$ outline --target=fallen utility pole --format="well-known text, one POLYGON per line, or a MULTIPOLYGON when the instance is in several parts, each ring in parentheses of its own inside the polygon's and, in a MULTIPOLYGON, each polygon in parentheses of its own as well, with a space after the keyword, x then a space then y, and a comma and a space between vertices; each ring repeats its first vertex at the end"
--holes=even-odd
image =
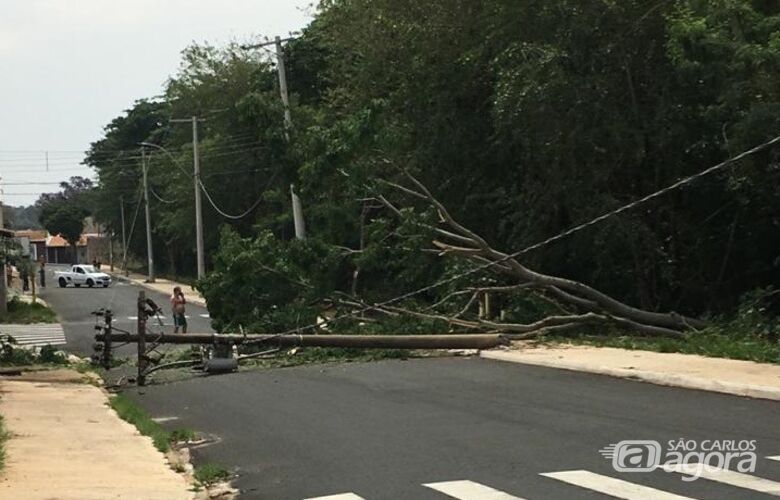
POLYGON ((95 340, 99 342, 121 343, 125 342, 130 343, 142 342, 146 340, 162 344, 195 344, 224 345, 267 344, 283 347, 331 347, 354 348, 415 349, 486 349, 509 344, 509 340, 506 336, 497 334, 456 334, 434 335, 304 335, 220 334, 199 333, 177 334, 143 335, 131 333, 113 332, 109 334, 101 333, 95 334, 95 340))

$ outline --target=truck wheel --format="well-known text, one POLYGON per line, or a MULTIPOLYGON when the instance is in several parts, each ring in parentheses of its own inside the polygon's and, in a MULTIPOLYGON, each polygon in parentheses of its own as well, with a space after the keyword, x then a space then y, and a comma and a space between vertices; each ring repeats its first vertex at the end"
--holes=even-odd
POLYGON ((67 282, 64 277, 63 279, 61 276, 58 281, 59 287, 63 288, 67 287, 67 282))
POLYGON ((86 284, 89 288, 92 288, 94 285, 94 281, 91 279, 87 279, 86 284))

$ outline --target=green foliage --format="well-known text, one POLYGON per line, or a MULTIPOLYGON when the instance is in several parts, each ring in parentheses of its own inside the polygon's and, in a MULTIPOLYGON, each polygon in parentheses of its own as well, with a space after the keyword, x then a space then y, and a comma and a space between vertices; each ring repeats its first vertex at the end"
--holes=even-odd
POLYGON ((15 229, 42 229, 39 219, 40 212, 40 208, 34 205, 14 207, 15 206, 4 205, 3 210, 4 222, 5 226, 15 229))
POLYGON ((210 314, 217 329, 236 331, 240 326, 251 332, 278 331, 305 325, 315 321, 318 311, 318 301, 334 290, 345 275, 341 265, 341 257, 338 252, 314 239, 282 241, 266 230, 254 239, 243 239, 230 229, 224 229, 219 253, 215 257, 214 270, 197 284, 209 304, 210 314))
MULTIPOLYGON (((93 144, 86 163, 95 167, 100 181, 93 207, 101 220, 118 232, 120 196, 129 222, 137 207, 140 172, 137 142, 161 144, 170 154, 153 152, 149 172, 152 189, 166 202, 151 199, 155 259, 175 275, 195 275, 191 128, 168 123, 169 117, 209 116, 200 126, 201 179, 217 205, 232 215, 256 208, 241 220, 226 220, 207 204, 204 212, 207 266, 214 271, 200 283, 219 329, 281 331, 314 322, 325 299, 357 294, 368 301, 382 301, 469 268, 466 264, 426 253, 432 234, 423 224, 437 223, 437 214, 377 180, 403 181, 403 174, 389 165, 403 166, 422 180, 465 226, 472 228, 498 249, 513 252, 625 204, 762 142, 780 132, 780 11, 773 2, 681 0, 652 4, 638 0, 618 2, 471 0, 336 0, 323 2, 312 23, 286 48, 293 128, 285 131, 274 66, 258 51, 195 44, 184 51, 180 68, 159 99, 141 100, 107 126, 104 138, 93 144), (291 183, 302 197, 309 241, 294 241, 289 197, 291 183), (381 193, 402 209, 400 215, 375 202, 381 193)), ((721 172, 522 257, 534 269, 584 282, 636 306, 693 314, 719 314, 734 308, 745 291, 780 282, 777 254, 780 219, 780 158, 777 149, 750 157, 721 172)), ((526 297, 510 297, 501 304, 508 319, 525 322, 552 311, 549 304, 526 297)), ((500 276, 480 272, 474 281, 459 281, 414 298, 422 308, 465 286, 502 283, 500 276)), ((387 326, 414 332, 423 327, 441 331, 446 325, 418 323, 387 326)), ((334 327, 382 331, 386 326, 347 321, 334 327)), ((133 254, 146 255, 141 230, 128 243, 133 254)), ((458 296, 447 304, 460 308, 468 297, 458 296)))
POLYGON ((41 213, 41 222, 48 232, 54 235, 59 234, 64 238, 72 245, 77 243, 82 233, 84 226, 84 218, 89 214, 86 210, 67 201, 52 201, 43 206, 41 213))
POLYGON ((18 346, 13 338, 9 336, 4 336, 0 338, 0 364, 8 366, 22 366, 39 365, 56 366, 67 365, 68 361, 64 353, 60 352, 50 345, 45 345, 37 351, 33 349, 18 346))
POLYGON ((21 301, 16 295, 7 303, 7 313, 0 315, 0 332, 2 332, 2 323, 11 324, 51 323, 57 322, 57 317, 53 310, 38 302, 34 304, 21 301))
POLYGON ((5 443, 9 437, 9 433, 7 431, 5 427, 4 420, 2 415, 0 415, 0 472, 4 468, 6 455, 5 452, 5 443))
POLYGON ((225 468, 213 463, 205 463, 194 468, 194 477, 197 482, 202 485, 208 486, 215 483, 226 480, 231 476, 225 468))
MULTIPOLYGON (((570 338, 575 342, 628 349, 636 349, 670 353, 674 352, 770 363, 780 363, 780 319, 777 314, 777 291, 770 288, 753 291, 745 295, 736 313, 730 317, 714 318, 712 326, 702 330, 690 333, 685 339, 665 338, 643 338, 616 332, 606 335, 581 335, 570 338), (771 311, 773 302, 775 311, 771 311)), ((564 337, 550 337, 562 340, 564 337)))
POLYGON ((193 431, 185 429, 177 429, 170 432, 165 430, 157 423, 151 419, 147 412, 126 396, 120 394, 111 397, 109 403, 112 409, 117 413, 119 417, 136 427, 141 434, 151 438, 155 447, 161 452, 165 453, 169 450, 171 445, 181 441, 191 440, 194 435, 193 431))

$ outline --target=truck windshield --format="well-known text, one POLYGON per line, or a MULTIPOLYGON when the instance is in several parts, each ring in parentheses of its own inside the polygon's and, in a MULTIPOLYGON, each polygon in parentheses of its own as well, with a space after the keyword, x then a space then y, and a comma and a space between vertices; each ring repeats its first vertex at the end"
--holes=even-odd
POLYGON ((96 272, 93 266, 91 265, 85 265, 80 267, 87 273, 92 273, 96 272))

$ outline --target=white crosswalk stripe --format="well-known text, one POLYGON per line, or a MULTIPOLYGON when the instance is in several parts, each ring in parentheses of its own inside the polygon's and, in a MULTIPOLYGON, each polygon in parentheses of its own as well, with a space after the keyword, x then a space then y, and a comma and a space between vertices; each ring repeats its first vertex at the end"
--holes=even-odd
POLYGON ((352 493, 345 493, 341 494, 310 498, 305 500, 366 500, 361 497, 352 493))
POLYGON ((674 465, 664 465, 663 470, 670 472, 677 472, 682 474, 695 475, 705 479, 759 492, 775 496, 780 496, 780 482, 775 481, 743 473, 711 466, 704 466, 700 468, 700 464, 678 464, 674 465))
MULTIPOLYGON (((541 473, 540 476, 560 481, 569 485, 623 500, 694 500, 693 498, 662 490, 625 480, 584 470, 566 470, 562 471, 541 473)), ((731 470, 711 466, 700 469, 698 464, 667 464, 657 468, 666 472, 698 476, 704 480, 708 480, 769 495, 780 496, 780 482, 731 470)), ((458 500, 525 500, 522 498, 471 480, 455 480, 440 482, 424 483, 423 486, 458 500)), ((350 492, 305 499, 308 500, 366 500, 362 497, 350 492)), ((780 462, 780 455, 766 456, 766 459, 780 462)), ((629 474, 638 478, 641 474, 629 474)))
POLYGON ((67 342, 63 331, 61 325, 57 324, 32 324, 28 325, 0 325, 0 335, 8 335, 14 338, 18 345, 28 347, 41 347, 47 345, 65 345, 67 342))
POLYGON ((577 486, 625 500, 690 500, 690 497, 682 496, 645 486, 583 470, 573 470, 560 472, 542 473, 541 475, 577 486))
POLYGON ((423 484, 427 487, 438 491, 458 500, 523 500, 523 499, 475 482, 466 480, 431 483, 423 484))

